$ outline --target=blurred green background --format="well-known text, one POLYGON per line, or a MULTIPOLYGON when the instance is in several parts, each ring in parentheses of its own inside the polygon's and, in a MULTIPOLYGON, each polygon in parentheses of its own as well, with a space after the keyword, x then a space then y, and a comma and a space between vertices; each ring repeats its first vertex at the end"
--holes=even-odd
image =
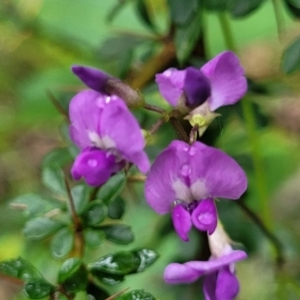
MULTIPOLYGON (((137 15, 134 1, 129 1, 111 22, 112 13, 117 1, 106 0, 2 0, 0 4, 0 117, 0 261, 21 255, 31 261, 50 281, 54 280, 59 263, 51 258, 47 248, 48 243, 26 242, 21 233, 25 218, 20 213, 9 206, 9 200, 26 193, 44 191, 40 181, 40 169, 43 156, 52 149, 66 145, 61 133, 65 120, 50 101, 54 97, 66 105, 71 97, 84 86, 70 72, 71 64, 83 64, 100 68, 116 76, 123 76, 126 64, 134 62, 134 67, 139 68, 143 61, 139 58, 149 55, 147 45, 140 45, 139 39, 146 39, 153 35, 137 15), (127 34, 127 41, 106 41, 120 34, 127 34), (128 61, 127 49, 134 58, 128 61), (121 62, 117 60, 123 52, 125 57, 121 62)), ((257 113, 254 136, 259 155, 272 222, 272 228, 284 244, 287 260, 285 267, 287 273, 285 299, 300 299, 300 251, 300 183, 300 97, 299 72, 289 76, 283 74, 279 68, 283 49, 300 33, 299 26, 280 3, 284 27, 281 42, 278 38, 276 22, 273 11, 272 1, 265 1, 256 11, 245 18, 229 20, 238 48, 238 53, 247 75, 253 82, 253 88, 247 97, 251 100, 257 113)), ((123 222, 133 226, 136 237, 135 244, 117 249, 130 249, 136 246, 154 247, 160 254, 160 259, 148 270, 141 274, 128 276, 125 282, 110 289, 113 293, 128 287, 135 288, 144 288, 160 299, 194 299, 184 286, 168 286, 161 280, 164 266, 175 258, 188 259, 194 255, 198 239, 194 231, 194 242, 187 244, 180 242, 174 233, 162 236, 156 231, 168 217, 157 216, 144 202, 142 184, 126 189, 124 196, 128 201, 127 213, 123 222)), ((236 265, 241 286, 240 300, 258 299, 263 300, 275 299, 276 286, 272 252, 269 243, 257 227, 231 202, 219 202, 220 215, 229 234, 235 242, 242 243, 250 254, 249 259, 236 265)), ((261 213, 256 181, 251 160, 252 146, 247 125, 241 116, 241 108, 237 106, 225 117, 215 121, 214 128, 217 133, 214 143, 239 161, 247 172, 249 179, 249 189, 245 197, 248 205, 259 214, 261 213)), ((205 12, 205 31, 207 53, 210 58, 226 48, 218 17, 215 12, 205 12)), ((166 30, 169 20, 166 2, 162 0, 146 0, 157 26, 158 32, 162 33, 166 30)), ((162 131, 148 148, 149 155, 153 158, 174 135, 168 126, 164 126, 162 131)), ((19 285, 0 278, 0 300, 25 299, 22 295, 15 295, 19 285)), ((166 106, 156 90, 149 86, 146 95, 147 102, 166 106)), ((135 112, 144 127, 148 129, 157 117, 152 114, 135 112)), ((108 244, 90 254, 90 258, 117 250, 108 244)), ((198 281, 194 288, 201 298, 201 285, 198 281)), ((230 107, 223 110, 226 116, 230 107)))

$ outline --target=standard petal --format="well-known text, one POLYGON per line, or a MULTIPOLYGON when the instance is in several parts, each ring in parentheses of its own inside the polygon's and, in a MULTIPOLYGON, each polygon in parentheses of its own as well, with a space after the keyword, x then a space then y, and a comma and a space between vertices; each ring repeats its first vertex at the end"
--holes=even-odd
POLYGON ((201 273, 189 267, 184 264, 175 263, 171 263, 165 268, 163 276, 165 281, 170 284, 191 283, 197 280, 201 275, 201 273))
POLYGON ((139 152, 144 148, 145 142, 141 130, 137 121, 129 110, 126 105, 119 97, 115 96, 111 96, 106 98, 106 104, 101 115, 100 126, 99 125, 101 136, 103 139, 107 138, 113 142, 116 149, 120 151, 123 156, 127 159, 131 155, 135 153, 139 152))
POLYGON ((180 238, 184 241, 189 241, 188 234, 191 229, 192 225, 190 213, 182 206, 183 205, 177 204, 172 211, 172 219, 175 230, 180 238))
POLYGON ((235 274, 230 272, 229 267, 225 267, 218 271, 218 273, 216 283, 216 288, 215 292, 216 296, 216 300, 232 300, 236 297, 239 292, 239 282, 235 275, 235 274))
POLYGON ((218 219, 217 210, 213 199, 203 199, 205 200, 201 200, 197 207, 193 210, 192 215, 192 221, 195 227, 200 230, 202 231, 206 231, 211 235, 215 230, 217 226, 218 219))
POLYGON ((235 160, 220 150, 212 147, 207 146, 199 142, 195 142, 192 146, 194 150, 193 163, 193 167, 190 175, 193 195, 196 197, 195 200, 199 200, 202 198, 196 198, 204 195, 204 189, 206 193, 205 197, 216 198, 218 197, 232 199, 238 199, 243 194, 247 187, 247 178, 245 173, 235 160))
POLYGON ((92 186, 99 186, 105 183, 110 177, 114 169, 115 165, 115 159, 113 155, 110 155, 104 151, 100 150, 96 148, 89 148, 82 151, 76 158, 72 167, 71 172, 72 175, 75 180, 79 180, 82 177, 84 177, 87 183, 92 186))
POLYGON ((214 58, 202 67, 201 70, 204 74, 210 80, 211 88, 211 95, 208 101, 210 109, 213 111, 222 106, 227 105, 234 104, 244 96, 247 90, 247 83, 246 79, 244 75, 244 70, 240 64, 238 57, 232 52, 227 51, 220 54, 214 58))
POLYGON ((69 108, 69 114, 71 123, 70 128, 70 134, 71 138, 76 145, 82 149, 88 147, 93 146, 91 142, 90 136, 92 133, 95 137, 100 134, 99 121, 105 104, 105 100, 106 96, 95 91, 91 90, 84 90, 73 97, 70 103, 69 108))
POLYGON ((185 167, 187 156, 184 149, 188 146, 186 143, 179 141, 173 141, 156 159, 153 164, 147 177, 145 184, 145 196, 148 203, 157 213, 163 214, 170 211, 175 200, 186 200, 182 198, 188 197, 189 188, 184 182, 185 176, 181 175, 182 167, 186 173, 185 167))
POLYGON ((187 68, 186 69, 186 74, 184 82, 184 90, 187 100, 187 105, 191 107, 193 107, 201 105, 210 95, 210 83, 206 76, 199 70, 193 67, 189 67, 187 68))
POLYGON ((176 69, 171 68, 158 75, 157 73, 155 80, 158 85, 159 90, 161 94, 172 106, 176 107, 181 96, 182 96, 185 77, 185 71, 180 71, 176 69))
POLYGON ((108 79, 112 77, 100 70, 95 68, 85 66, 81 66, 76 65, 72 66, 72 72, 85 84, 90 88, 96 91, 105 93, 105 86, 108 80, 108 79))

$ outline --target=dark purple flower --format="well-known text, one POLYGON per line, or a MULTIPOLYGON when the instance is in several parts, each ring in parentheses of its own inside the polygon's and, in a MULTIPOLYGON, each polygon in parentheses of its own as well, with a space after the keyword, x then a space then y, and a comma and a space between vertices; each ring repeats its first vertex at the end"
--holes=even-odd
POLYGON ((104 72, 98 69, 90 67, 84 66, 83 66, 76 65, 72 66, 72 72, 88 87, 96 91, 103 93, 105 93, 105 87, 107 83, 108 79, 112 78, 111 76, 104 72))
POLYGON ((232 250, 230 247, 230 250, 219 257, 212 256, 209 261, 192 261, 182 264, 176 263, 172 263, 167 266, 164 272, 164 279, 167 283, 172 284, 191 283, 196 281, 202 276, 204 276, 203 289, 206 300, 231 300, 235 298, 239 291, 239 283, 235 273, 234 263, 247 258, 247 254, 243 251, 239 250, 232 250))
POLYGON ((145 144, 139 125, 123 101, 118 96, 110 96, 91 90, 86 90, 79 93, 71 100, 69 108, 70 122, 70 136, 74 143, 81 149, 81 153, 77 157, 73 165, 71 172, 75 180, 84 177, 89 185, 96 186, 103 184, 112 175, 124 167, 127 161, 135 163, 141 172, 147 172, 150 166, 149 161, 144 151, 143 151, 145 144))
POLYGON ((182 107, 187 106, 193 108, 202 104, 207 100, 210 111, 213 111, 222 106, 233 104, 243 97, 247 90, 247 83, 244 75, 244 71, 240 64, 238 57, 232 52, 226 51, 221 53, 208 62, 200 69, 189 67, 184 70, 169 69, 160 74, 156 74, 156 79, 160 92, 167 101, 174 107, 182 107))
POLYGON ((200 230, 207 231, 211 235, 217 226, 217 213, 214 201, 217 197, 233 199, 238 199, 246 189, 247 185, 247 179, 245 173, 241 168, 233 159, 223 152, 217 149, 205 145, 199 142, 189 145, 181 141, 173 141, 157 158, 151 168, 145 183, 145 193, 146 199, 150 206, 158 213, 163 214, 172 212, 172 218, 175 229, 177 233, 183 241, 188 241, 188 233, 191 228, 192 224, 200 230))

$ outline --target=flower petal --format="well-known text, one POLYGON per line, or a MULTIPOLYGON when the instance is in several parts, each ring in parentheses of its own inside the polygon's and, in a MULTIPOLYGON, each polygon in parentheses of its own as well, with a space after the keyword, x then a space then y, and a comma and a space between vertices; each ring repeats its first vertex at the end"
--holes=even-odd
POLYGON ((244 171, 241 168, 230 156, 218 149, 207 146, 199 142, 195 142, 192 146, 194 150, 193 163, 194 166, 191 173, 190 177, 192 185, 191 186, 192 192, 196 200, 200 200, 204 196, 212 198, 219 197, 233 199, 238 199, 243 194, 247 187, 247 178, 244 171), (205 192, 204 186, 206 190, 205 192))
POLYGON ((105 93, 105 86, 108 80, 108 79, 112 77, 100 70, 95 68, 85 66, 81 66, 76 65, 72 66, 72 72, 85 84, 90 88, 96 91, 105 93))
POLYGON ((186 143, 179 141, 173 141, 156 159, 153 164, 147 177, 145 184, 145 196, 148 203, 157 213, 163 214, 169 212, 172 207, 172 203, 176 200, 186 200, 181 198, 188 197, 189 189, 184 180, 187 179, 181 173, 182 168, 187 164, 187 155, 184 149, 188 146, 186 143))
POLYGON ((82 177, 84 177, 87 183, 92 186, 98 186, 104 184, 110 177, 114 169, 115 165, 115 159, 113 155, 110 155, 104 151, 100 150, 96 148, 87 148, 80 153, 76 158, 72 167, 71 172, 72 175, 75 180, 79 180, 82 177))
POLYGON ((177 204, 172 211, 172 219, 175 230, 179 236, 183 241, 189 241, 188 234, 191 229, 192 225, 190 213, 182 206, 183 205, 177 204))
POLYGON ((205 300, 216 300, 216 297, 215 292, 216 288, 217 272, 213 272, 215 273, 208 274, 204 276, 203 283, 203 290, 205 298, 205 300))
POLYGON ((186 74, 184 82, 184 91, 186 95, 187 101, 187 105, 193 107, 201 105, 210 95, 210 85, 209 81, 205 75, 199 70, 193 67, 190 67, 186 68, 186 74))
POLYGON ((166 282, 170 284, 189 283, 191 283, 195 281, 202 275, 201 272, 199 272, 189 267, 184 264, 175 263, 171 263, 165 268, 163 277, 166 282))
POLYGON ((182 96, 185 77, 186 72, 184 70, 182 71, 172 68, 170 68, 160 74, 156 74, 156 76, 155 80, 158 85, 159 90, 161 94, 172 106, 176 107, 181 96, 182 96))
POLYGON ((217 210, 213 199, 203 199, 205 200, 201 200, 197 207, 193 210, 192 215, 192 221, 195 227, 200 230, 203 231, 208 231, 209 235, 211 235, 215 230, 217 226, 218 218, 217 214, 217 210))
POLYGON ((140 128, 138 123, 125 104, 119 97, 115 96, 106 97, 106 105, 102 112, 99 126, 102 138, 107 138, 114 143, 114 147, 119 151, 126 160, 133 162, 137 162, 141 171, 146 172, 150 165, 145 154, 141 154, 145 146, 145 142, 140 128))
POLYGON ((247 254, 244 251, 240 250, 233 250, 232 252, 226 255, 216 258, 212 258, 211 260, 207 261, 191 261, 184 264, 185 265, 195 270, 204 274, 209 273, 211 273, 221 268, 230 264, 247 258, 247 254))
POLYGON ((230 272, 229 267, 225 267, 218 272, 216 283, 216 288, 215 292, 217 300, 232 300, 236 297, 239 292, 239 282, 235 275, 235 274, 230 272))
POLYGON ((229 51, 225 51, 214 58, 204 65, 201 69, 205 76, 210 80, 211 88, 211 96, 208 101, 211 110, 213 111, 222 106, 236 103, 240 99, 244 96, 247 90, 247 83, 246 79, 244 75, 244 71, 240 64, 238 57, 234 53, 229 51))
POLYGON ((71 100, 69 107, 69 114, 71 123, 70 128, 70 134, 71 138, 76 145, 82 149, 92 146, 90 138, 88 133, 92 133, 95 135, 100 135, 99 121, 105 104, 105 100, 106 96, 95 91, 91 90, 84 90, 75 95, 71 100))

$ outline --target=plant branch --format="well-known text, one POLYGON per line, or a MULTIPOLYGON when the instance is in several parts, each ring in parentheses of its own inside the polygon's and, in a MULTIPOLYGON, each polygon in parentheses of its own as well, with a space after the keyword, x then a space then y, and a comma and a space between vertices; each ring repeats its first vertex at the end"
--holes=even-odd
POLYGON ((189 137, 180 123, 176 117, 172 116, 170 118, 170 122, 173 127, 177 133, 180 139, 186 142, 187 143, 189 143, 189 137))
POLYGON ((281 270, 283 263, 284 265, 285 260, 283 252, 284 252, 282 243, 280 241, 267 227, 257 214, 252 210, 242 201, 234 201, 248 216, 260 229, 273 245, 276 251, 276 264, 279 270, 280 268, 281 270))
POLYGON ((146 103, 145 103, 143 107, 144 108, 150 111, 156 112, 160 114, 165 114, 166 112, 165 110, 157 106, 146 103))

